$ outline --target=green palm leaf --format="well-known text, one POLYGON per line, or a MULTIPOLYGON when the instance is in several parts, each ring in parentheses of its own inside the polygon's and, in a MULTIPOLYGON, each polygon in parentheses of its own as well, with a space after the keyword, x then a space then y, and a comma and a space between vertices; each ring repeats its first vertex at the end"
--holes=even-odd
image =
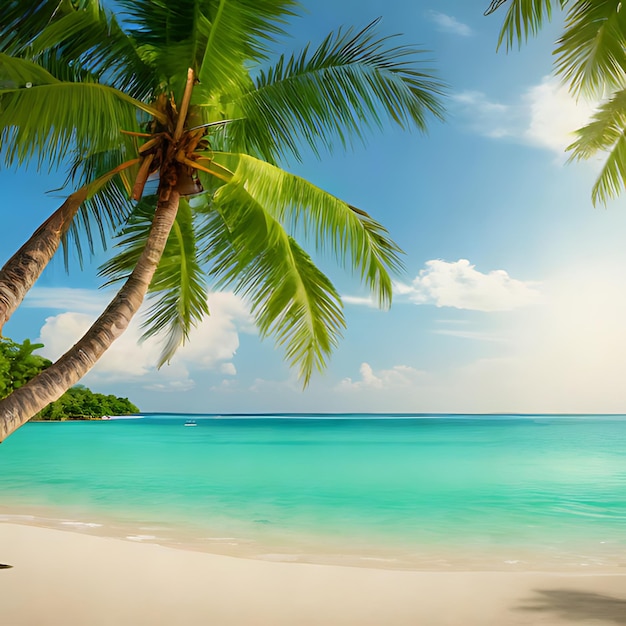
MULTIPOLYGON (((605 87, 614 88, 622 86, 626 55, 624 44, 624 33, 626 29, 626 19, 621 0, 522 0, 509 0, 508 9, 500 35, 498 47, 505 41, 508 49, 516 40, 520 44, 531 35, 535 35, 546 21, 550 21, 554 7, 564 9, 570 5, 566 18, 564 34, 559 40, 555 50, 557 71, 576 93, 581 91, 592 94, 602 93, 605 87)), ((494 0, 486 13, 491 13, 508 0, 494 0)))
POLYGON ((284 346, 288 363, 299 366, 299 375, 307 385, 313 370, 323 368, 330 353, 337 344, 345 325, 340 297, 330 281, 312 262, 308 256, 285 231, 282 226, 238 185, 227 185, 217 192, 207 216, 207 223, 203 234, 206 259, 210 266, 209 275, 215 279, 217 288, 231 286, 249 300, 253 314, 262 336, 273 336, 278 344, 284 346))
POLYGON ((84 245, 85 242, 92 257, 96 251, 96 232, 102 249, 106 250, 111 235, 128 217, 131 208, 126 198, 114 184, 110 183, 105 185, 95 194, 83 203, 62 238, 64 264, 68 272, 70 268, 70 253, 72 249, 76 251, 76 258, 81 269, 83 269, 85 256, 84 245))
POLYGON ((0 140, 6 165, 27 163, 33 157, 38 158, 40 164, 46 162, 56 166, 73 152, 86 156, 95 152, 113 149, 120 143, 120 130, 137 128, 137 110, 157 114, 152 108, 116 89, 96 83, 87 82, 77 83, 60 81, 37 64, 0 53, 0 140))
POLYGON ((81 206, 75 219, 63 240, 63 249, 66 268, 69 268, 69 255, 70 243, 75 247, 79 264, 83 267, 83 241, 87 244, 89 252, 93 255, 95 251, 95 233, 97 233, 102 249, 106 250, 108 241, 128 219, 133 207, 130 201, 130 191, 139 169, 139 163, 126 167, 133 160, 137 161, 137 143, 136 138, 120 133, 115 149, 88 155, 75 154, 64 187, 74 189, 89 185, 102 177, 107 178, 103 185, 98 185, 81 206), (124 168, 112 177, 108 174, 120 169, 120 164, 124 164, 124 168))
MULTIPOLYGON (((520 45, 531 36, 535 36, 544 23, 551 19, 554 5, 563 8, 570 0, 509 0, 508 8, 498 40, 498 49, 505 41, 507 49, 512 48, 516 40, 520 45)), ((504 4, 508 0, 494 0, 485 13, 490 14, 504 4)))
MULTIPOLYGON (((186 200, 181 199, 175 223, 167 242, 164 252, 149 288, 149 293, 152 304, 142 325, 145 330, 142 339, 157 335, 164 336, 163 349, 158 363, 159 367, 170 361, 178 347, 186 342, 191 329, 208 313, 206 284, 203 271, 199 264, 194 223, 190 206, 186 200)), ((109 279, 107 284, 126 279, 134 267, 143 249, 154 211, 156 198, 152 196, 139 204, 121 234, 119 246, 123 250, 101 267, 99 274, 109 279)))
POLYGON ((329 248, 341 263, 349 262, 358 271, 382 306, 389 306, 392 295, 392 285, 388 271, 398 272, 402 267, 399 257, 401 250, 389 237, 387 231, 366 213, 358 210, 307 181, 272 165, 244 154, 234 155, 213 153, 214 162, 226 167, 234 173, 227 189, 236 188, 245 189, 246 195, 261 207, 265 213, 288 228, 290 233, 295 235, 301 232, 307 237, 314 240, 317 249, 322 250, 329 248))
POLYGON ((28 50, 30 54, 39 59, 41 54, 50 50, 55 50, 66 65, 73 66, 79 65, 96 77, 98 81, 114 87, 139 100, 150 101, 158 87, 154 74, 154 69, 147 61, 143 59, 132 41, 118 23, 114 15, 98 6, 98 1, 94 0, 92 10, 77 10, 59 19, 52 21, 48 27, 42 31, 32 43, 28 50))
POLYGON ((74 75, 79 71, 88 72, 92 78, 117 88, 138 99, 147 99, 155 88, 153 70, 140 57, 132 41, 118 24, 114 14, 104 9, 98 0, 83 0, 76 2, 53 0, 40 0, 25 7, 23 3, 11 2, 3 11, 0 27, 0 52, 32 60, 45 67, 57 78, 65 80, 69 69, 74 75), (45 58, 59 60, 53 66, 45 58))
POLYGON ((26 49, 37 35, 43 31, 55 18, 59 18, 70 12, 82 9, 91 4, 91 0, 78 3, 76 7, 70 1, 48 0, 40 0, 36 2, 24 2, 20 0, 5 0, 2 5, 2 18, 0 22, 0 51, 13 55, 19 55, 26 49))
POLYGON ((184 86, 187 69, 191 68, 197 71, 201 61, 203 48, 207 39, 207 31, 210 20, 206 11, 201 11, 202 0, 182 0, 178 2, 171 2, 148 0, 120 0, 119 4, 127 10, 126 25, 143 58, 149 59, 164 92, 173 91, 179 101, 184 86))
POLYGON ((567 148, 572 151, 572 159, 581 160, 587 159, 599 153, 608 152, 608 156, 592 190, 592 199, 595 205, 598 202, 606 203, 609 199, 618 195, 626 185, 626 88, 615 93, 611 99, 603 104, 594 115, 590 123, 577 131, 577 140, 567 148))
POLYGON ((259 60, 266 55, 266 43, 282 31, 281 25, 286 17, 293 14, 294 0, 180 0, 176 2, 156 2, 152 0, 119 0, 129 13, 128 21, 131 35, 142 51, 152 59, 153 64, 161 73, 161 77, 177 95, 182 89, 187 68, 193 68, 205 93, 217 86, 222 91, 232 83, 234 73, 239 75, 244 62, 259 60))
POLYGON ((621 9, 622 2, 618 0, 595 0, 591 2, 575 1, 567 16, 565 31, 555 51, 558 57, 557 66, 559 74, 570 83, 570 88, 575 92, 583 91, 590 94, 602 93, 606 87, 611 88, 622 87, 624 79, 624 69, 626 65, 626 51, 624 45, 624 33, 626 33, 626 12, 621 9))
POLYGON ((294 15, 291 9, 297 5, 293 0, 220 0, 208 28, 208 35, 201 64, 198 69, 199 87, 196 91, 194 102, 203 104, 205 99, 210 98, 217 92, 236 93, 250 82, 246 68, 251 60, 259 61, 267 57, 267 43, 274 41, 276 37, 284 33, 282 26, 286 17, 294 15))
POLYGON ((421 51, 405 46, 389 46, 390 37, 375 37, 376 21, 357 33, 349 29, 330 34, 315 51, 305 48, 303 52, 288 59, 282 55, 274 67, 260 73, 254 88, 235 102, 233 118, 243 118, 230 124, 229 130, 233 144, 243 151, 260 155, 273 162, 277 156, 291 154, 299 158, 300 152, 298 142, 303 139, 316 153, 320 144, 330 150, 337 139, 343 147, 350 143, 352 137, 363 139, 363 129, 374 126, 380 127, 385 116, 404 128, 411 125, 421 130, 425 130, 427 114, 442 117, 442 109, 438 97, 445 89, 428 68, 417 69, 416 60, 421 51))

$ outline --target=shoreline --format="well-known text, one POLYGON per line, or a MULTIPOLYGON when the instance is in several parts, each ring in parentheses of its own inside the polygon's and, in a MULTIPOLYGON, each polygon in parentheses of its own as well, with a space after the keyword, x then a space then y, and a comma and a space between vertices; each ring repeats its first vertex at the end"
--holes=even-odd
POLYGON ((187 626, 214 624, 238 626, 282 626, 323 624, 377 626, 386 623, 396 626, 427 624, 431 626, 464 626, 549 624, 553 626, 588 620, 598 624, 619 624, 626 612, 626 574, 593 574, 562 572, 460 572, 406 571, 292 563, 277 563, 168 548, 162 546, 3 522, 0 526, 0 562, 14 566, 0 572, 0 599, 4 623, 11 625, 82 626, 86 624, 130 626, 183 624, 187 626))
POLYGON ((325 534, 307 535, 288 529, 261 527, 256 533, 246 532, 240 527, 201 528, 175 520, 136 519, 131 516, 122 518, 110 513, 82 508, 23 505, 0 505, 0 524, 16 525, 59 532, 198 553, 259 561, 322 565, 395 571, 460 572, 533 572, 542 573, 558 571, 574 574, 626 575, 626 550, 624 545, 601 541, 595 546, 571 544, 560 545, 473 544, 455 537, 444 543, 405 544, 391 541, 385 543, 372 538, 332 537, 325 534))

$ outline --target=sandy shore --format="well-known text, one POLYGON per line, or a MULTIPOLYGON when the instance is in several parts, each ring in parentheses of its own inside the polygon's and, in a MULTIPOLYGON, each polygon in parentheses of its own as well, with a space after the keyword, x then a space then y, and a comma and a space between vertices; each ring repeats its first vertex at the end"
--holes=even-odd
POLYGON ((0 562, 13 565, 12 569, 0 569, 0 622, 5 626, 219 626, 340 625, 483 626, 584 624, 626 624, 626 575, 519 572, 435 572, 401 571, 292 563, 275 563, 201 553, 30 526, 0 523, 0 562))

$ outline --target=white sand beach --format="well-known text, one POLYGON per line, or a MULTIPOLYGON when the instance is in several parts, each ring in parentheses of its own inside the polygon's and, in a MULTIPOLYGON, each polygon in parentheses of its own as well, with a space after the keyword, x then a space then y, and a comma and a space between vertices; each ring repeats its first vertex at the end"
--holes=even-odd
POLYGON ((469 626, 626 624, 626 574, 543 572, 404 571, 295 563, 279 563, 194 552, 109 538, 8 523, 0 523, 0 561, 14 567, 0 570, 0 622, 4 626, 182 626, 318 625, 469 626))

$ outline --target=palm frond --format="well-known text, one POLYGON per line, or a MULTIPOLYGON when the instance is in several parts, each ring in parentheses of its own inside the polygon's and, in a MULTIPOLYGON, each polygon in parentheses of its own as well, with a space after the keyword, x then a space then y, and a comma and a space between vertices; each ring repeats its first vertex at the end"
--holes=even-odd
POLYGON ((130 209, 126 197, 121 195, 116 185, 110 184, 103 187, 97 194, 83 203, 62 239, 64 265, 68 273, 70 268, 70 251, 75 251, 79 266, 82 270, 84 266, 85 251, 83 246, 85 242, 91 257, 96 253, 95 236, 94 230, 97 232, 102 249, 106 249, 110 234, 114 229, 113 224, 118 225, 128 216, 130 209))
POLYGON ((215 279, 217 288, 230 286, 247 298, 262 336, 273 336, 278 345, 284 346, 286 361, 299 367, 299 374, 306 386, 314 369, 323 369, 327 359, 338 342, 345 324, 340 297, 330 281, 312 262, 310 258, 286 232, 280 224, 240 187, 227 185, 221 188, 215 195, 203 235, 206 260, 210 267, 209 274, 215 279))
POLYGON ((5 0, 2 5, 2 18, 0 22, 0 52, 7 53, 13 55, 18 55, 48 26, 55 16, 65 15, 69 11, 73 11, 72 2, 59 2, 59 0, 38 0, 31 2, 25 2, 21 0, 5 0))
POLYGON ((206 30, 207 37, 202 60, 197 75, 200 83, 196 92, 196 102, 202 103, 202 99, 218 92, 236 93, 250 81, 246 68, 249 64, 267 58, 267 44, 274 41, 277 36, 284 34, 282 26, 286 18, 294 15, 293 8, 298 5, 292 0, 220 0, 216 5, 214 10, 206 14, 201 22, 206 30))
MULTIPOLYGON (((509 0, 508 8, 499 37, 497 47, 505 43, 507 49, 511 49, 517 40, 519 46, 530 37, 536 35, 544 23, 551 20, 554 6, 563 8, 569 0, 509 0)), ((485 14, 491 13, 506 3, 501 0, 494 0, 485 14)))
POLYGON ((28 50, 30 54, 39 59, 42 53, 53 49, 68 64, 79 65, 97 78, 99 82, 112 86, 139 100, 146 101, 152 100, 159 84, 155 79, 154 68, 142 58, 134 43, 118 23, 114 14, 101 8, 95 0, 93 10, 77 10, 53 22, 37 36, 28 50))
POLYGON ((504 4, 509 0, 492 0, 488 8, 484 11, 484 15, 487 16, 491 14, 501 7, 504 4))
POLYGON ((287 227, 293 236, 303 233, 305 237, 313 240, 317 249, 322 251, 328 248, 341 263, 355 268, 382 306, 387 306, 391 303, 392 285, 389 272, 398 272, 403 268, 400 259, 401 250, 390 238, 386 230, 366 213, 355 208, 301 178, 272 165, 244 154, 234 155, 213 153, 214 162, 224 165, 234 173, 224 193, 234 193, 234 189, 241 189, 271 217, 287 227))
POLYGON ((79 69, 90 74, 94 79, 115 87, 140 100, 149 99, 155 88, 153 70, 141 58, 132 41, 120 26, 114 14, 101 6, 100 0, 82 0, 73 2, 54 0, 39 0, 24 6, 23 2, 8 2, 7 8, 3 6, 0 27, 0 52, 36 61, 45 67, 58 78, 63 80, 68 70, 75 72, 79 69), (44 58, 59 60, 56 67, 62 71, 57 74, 44 58))
MULTIPOLYGON (((142 339, 154 336, 164 336, 162 353, 159 359, 159 367, 170 361, 178 347, 184 344, 192 328, 208 313, 206 280, 198 261, 195 228, 191 209, 187 200, 181 199, 175 223, 169 236, 164 252, 149 288, 150 307, 142 325, 145 330, 142 339)), ((108 284, 125 279, 133 269, 143 249, 152 220, 156 198, 152 197, 138 205, 120 236, 120 253, 101 267, 100 275, 109 279, 108 284)))
POLYGON ((260 155, 266 160, 274 161, 278 155, 293 155, 299 158, 299 141, 305 141, 316 153, 321 145, 330 150, 337 139, 342 146, 350 145, 352 138, 363 139, 363 130, 381 126, 385 117, 404 128, 413 126, 424 132, 429 113, 441 118, 443 110, 439 98, 445 88, 429 68, 416 64, 421 51, 407 46, 390 46, 390 37, 377 37, 375 31, 377 20, 359 32, 349 29, 331 33, 314 52, 306 48, 299 54, 287 58, 283 55, 274 67, 260 73, 254 89, 244 94, 235 104, 238 109, 232 116, 243 118, 229 125, 230 137, 238 150, 260 155))
POLYGON ((39 85, 46 85, 55 84, 60 82, 44 68, 28 60, 10 56, 4 53, 0 53, 0 89, 2 92, 28 87, 39 85))
POLYGON ((592 190, 592 199, 595 205, 598 202, 606 203, 609 199, 618 195, 626 186, 626 88, 616 93, 610 100, 603 103, 593 117, 590 123, 577 131, 577 140, 567 148, 573 153, 571 159, 580 160, 586 160, 600 153, 608 152, 608 156, 592 190))
POLYGON ((120 0, 119 4, 127 10, 125 22, 129 27, 131 35, 141 50, 153 60, 153 64, 161 73, 161 78, 179 96, 187 69, 192 68, 202 83, 215 86, 215 80, 233 80, 228 71, 241 67, 243 61, 252 61, 263 57, 266 51, 265 42, 282 31, 281 26, 285 18, 292 14, 293 0, 182 0, 175 2, 155 2, 151 0, 120 0))
POLYGON ((85 159, 77 157, 65 182, 64 189, 84 189, 87 195, 72 220, 62 234, 63 255, 66 271, 69 271, 70 250, 74 247, 79 265, 83 269, 83 242, 86 242, 90 253, 95 254, 95 241, 94 232, 98 232, 102 248, 106 250, 109 239, 129 217, 132 207, 124 182, 127 176, 137 171, 139 158, 125 160, 121 158, 122 150, 101 154, 97 154, 85 159))
POLYGON ((612 89, 622 87, 624 80, 624 68, 626 68, 626 52, 624 44, 626 29, 626 15, 620 0, 594 0, 594 2, 575 2, 567 15, 564 35, 559 40, 555 53, 557 57, 556 65, 558 72, 569 84, 571 90, 575 93, 583 92, 592 95, 602 95, 605 88, 612 89))
POLYGON ((37 158, 40 165, 44 162, 57 165, 75 151, 85 156, 98 152, 114 149, 120 141, 120 129, 138 128, 137 112, 159 113, 148 106, 111 87, 91 82, 76 83, 60 81, 37 64, 0 53, 0 138, 5 162, 9 165, 28 162, 33 157, 37 158))
POLYGON ((133 179, 139 165, 133 165, 110 177, 106 177, 107 173, 117 168, 127 160, 128 153, 120 149, 103 153, 97 153, 85 159, 78 157, 72 167, 65 186, 79 188, 83 186, 93 187, 88 197, 82 205, 63 239, 63 247, 65 266, 69 270, 69 252, 74 247, 81 269, 83 265, 83 241, 87 244, 89 252, 93 255, 96 250, 94 233, 98 233, 101 249, 106 250, 109 239, 129 217, 132 207, 123 179, 133 179), (91 181, 98 181, 103 175, 106 179, 102 184, 90 185, 91 181))

